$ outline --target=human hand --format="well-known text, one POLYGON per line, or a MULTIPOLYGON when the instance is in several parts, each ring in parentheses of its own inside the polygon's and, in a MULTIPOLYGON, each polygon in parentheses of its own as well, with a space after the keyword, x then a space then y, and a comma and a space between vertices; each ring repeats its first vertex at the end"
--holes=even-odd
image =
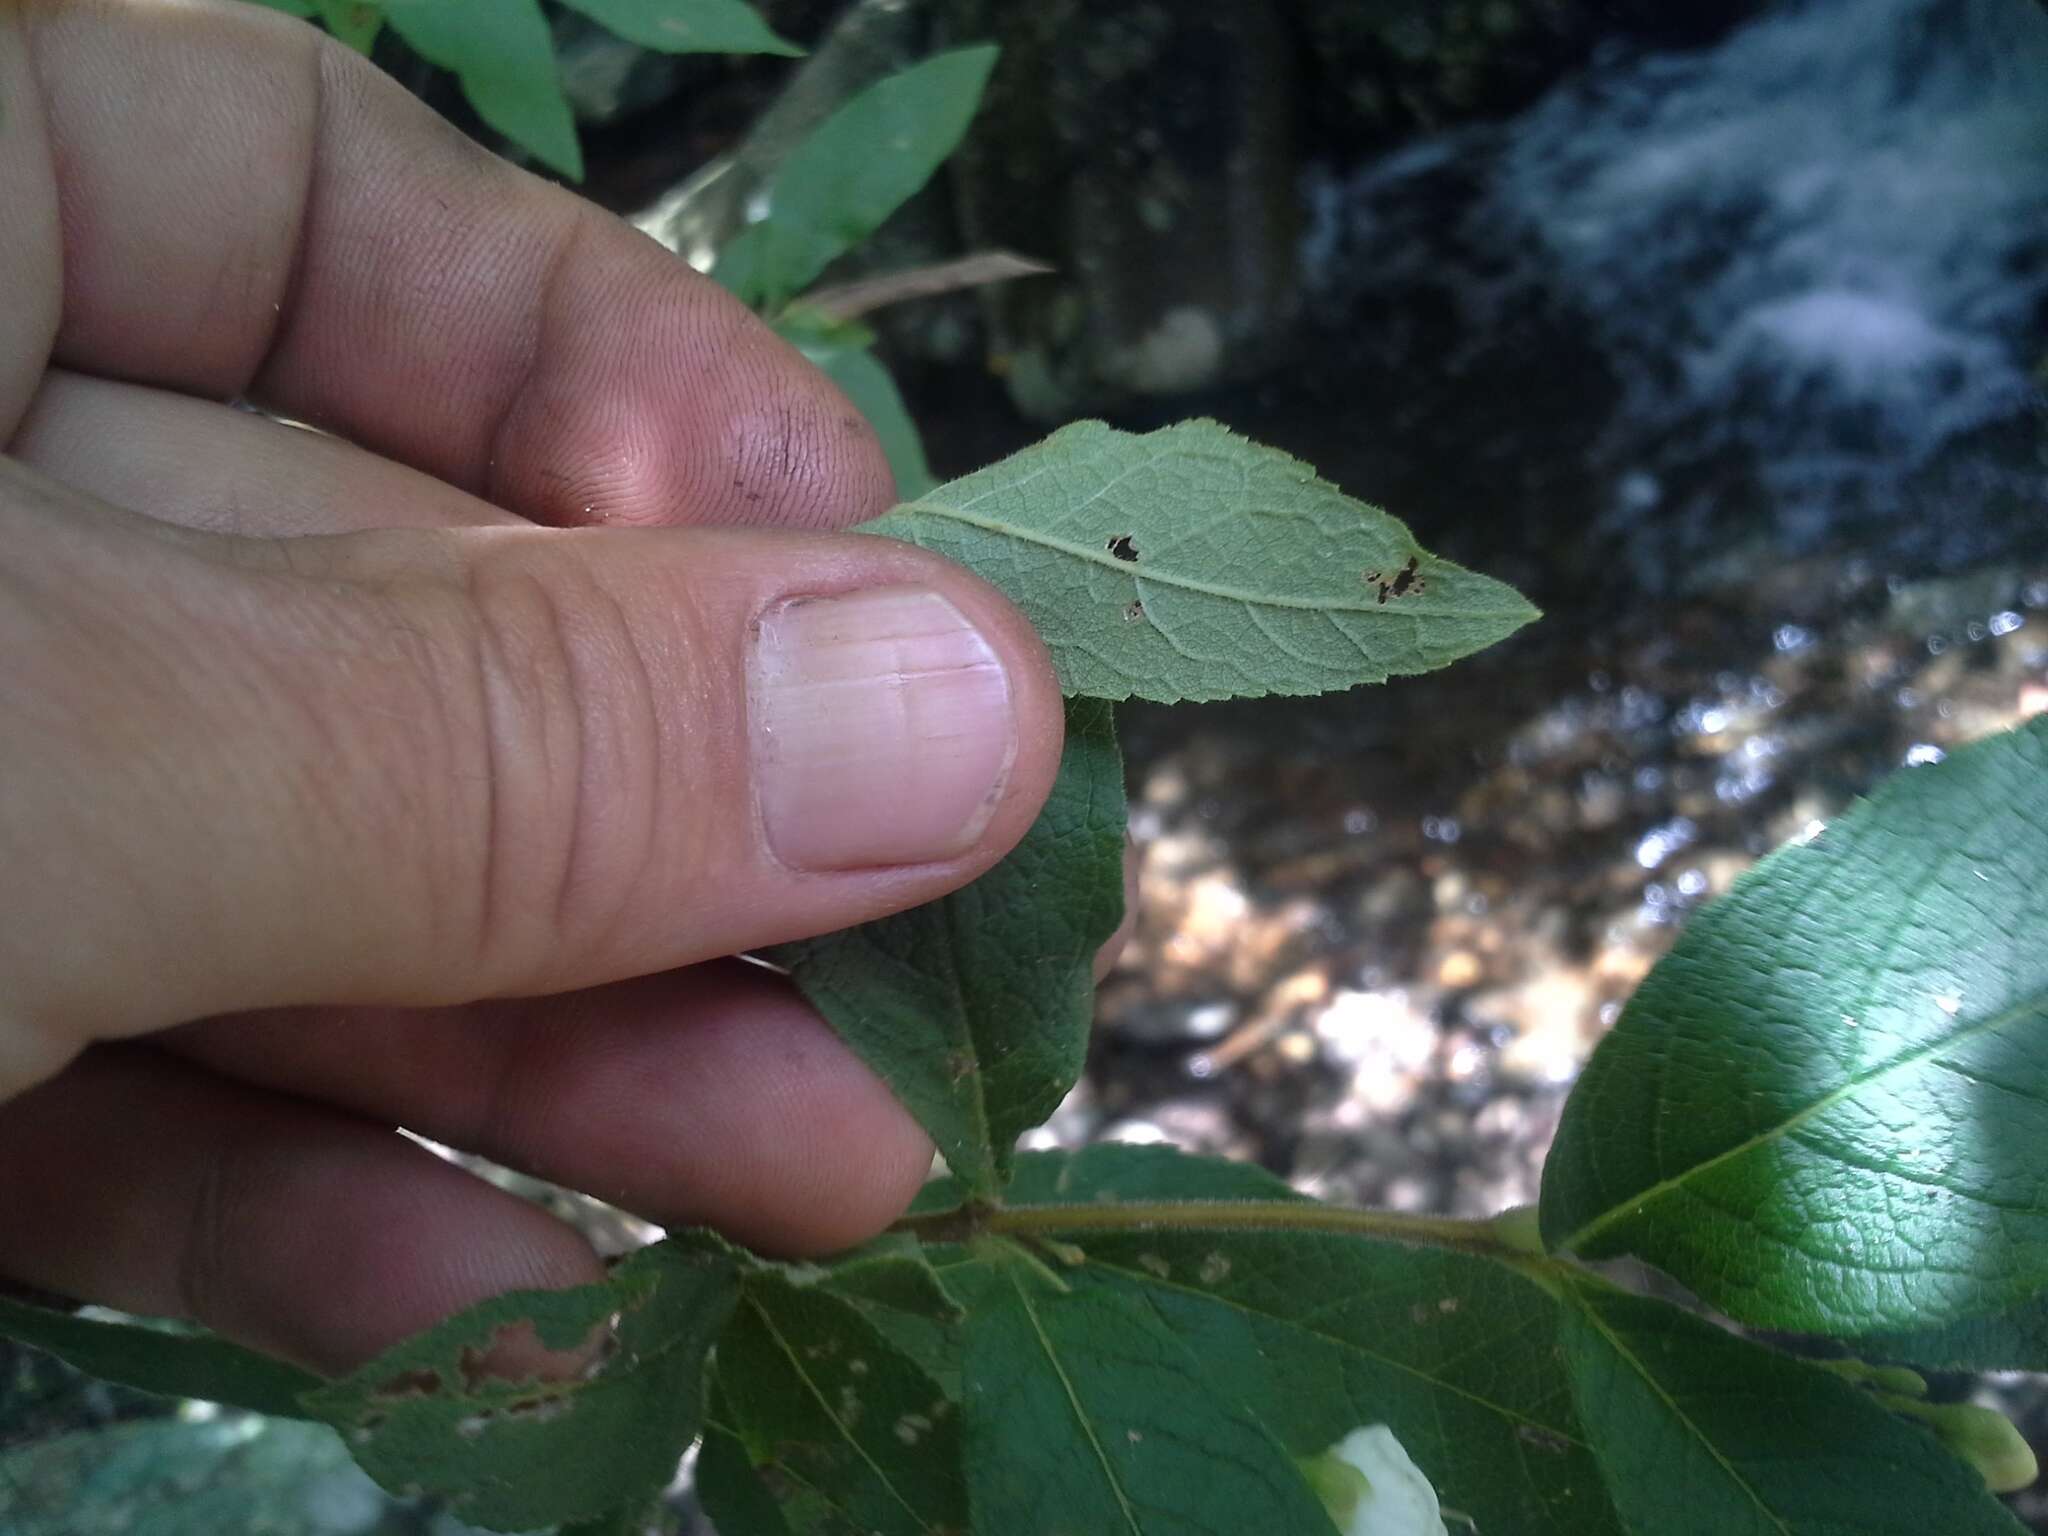
POLYGON ((1029 826, 1058 764, 1060 701, 1044 650, 1016 610, 968 573, 905 545, 831 533, 886 506, 889 477, 869 431, 839 394, 723 292, 614 220, 477 150, 364 63, 303 25, 245 5, 0 4, 0 836, 0 1276, 139 1312, 190 1316, 241 1340, 331 1371, 490 1293, 593 1280, 601 1266, 577 1232, 395 1134, 398 1124, 673 1223, 708 1222, 767 1250, 828 1250, 892 1220, 930 1165, 923 1133, 777 976, 717 957, 870 919, 962 885, 1000 857, 1029 826), (228 406, 239 397, 327 430, 319 436, 228 406))

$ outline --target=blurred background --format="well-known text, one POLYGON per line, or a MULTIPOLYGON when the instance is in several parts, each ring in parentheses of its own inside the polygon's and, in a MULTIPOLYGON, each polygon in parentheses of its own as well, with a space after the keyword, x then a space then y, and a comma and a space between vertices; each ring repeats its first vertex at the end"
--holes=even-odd
MULTIPOLYGON (((1122 716, 1143 882, 1136 939, 1104 986, 1089 1074, 1033 1145, 1152 1140, 1258 1161, 1317 1196, 1474 1216, 1528 1201, 1565 1092, 1590 1048, 1688 917, 1765 852, 1875 784, 2048 707, 2048 14, 2035 0, 1371 0, 1338 6, 1310 0, 762 0, 760 9, 806 60, 654 54, 551 8, 563 82, 581 129, 587 192, 704 264, 741 230, 789 149, 860 88, 951 44, 995 40, 1004 50, 965 142, 926 189, 824 276, 834 286, 1004 251, 1051 270, 879 306, 861 315, 943 480, 1087 414, 1136 429, 1205 414, 1304 457, 1345 490, 1402 516, 1429 549, 1519 585, 1546 620, 1446 673, 1314 701, 1130 710, 1122 716)), ((187 1489, 200 1531, 455 1532, 456 1525, 369 1493, 338 1452, 298 1483, 332 1490, 251 1525, 252 1493, 187 1489)), ((141 1414, 146 1401, 0 1345, 0 1442, 141 1414)), ((2004 1406, 2048 1456, 2048 1412, 2032 1379, 1955 1379, 1936 1390, 2004 1406)), ((384 36, 375 57, 435 105, 489 138, 453 82, 384 36)), ((0 1466, 133 1498, 114 1461, 68 1467, 7 1459, 0 1466)), ((228 1443, 244 1429, 190 1411, 155 1431, 228 1443)), ((614 1247, 645 1228, 579 1207, 614 1247)), ((2048 1531, 2048 1498, 2021 1495, 2021 1514, 2048 1531)))

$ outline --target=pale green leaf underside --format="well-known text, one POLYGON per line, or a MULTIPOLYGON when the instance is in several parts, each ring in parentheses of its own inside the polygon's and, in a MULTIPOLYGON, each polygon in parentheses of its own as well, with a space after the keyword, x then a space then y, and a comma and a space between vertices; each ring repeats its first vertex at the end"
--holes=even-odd
POLYGON ((1985 1489, 1981 1478, 1920 1427, 1890 1415, 1863 1391, 1828 1373, 1726 1333, 1667 1304, 1602 1288, 1590 1280, 1568 1294, 1563 1339, 1575 1399, 1628 1530, 1648 1536, 1884 1536, 2018 1536, 2020 1525, 1985 1489))
POLYGON ((1944 764, 1901 772, 1810 844, 1777 852, 1698 918, 1638 991, 1572 1095, 1545 1172, 1542 1214, 1546 1242, 1593 1258, 1631 1251, 1661 1266, 1728 1313, 1756 1325, 1850 1337, 1996 1313, 2048 1288, 2048 832, 2048 720, 1958 751, 1944 764))
POLYGON ((565 0, 569 5, 619 36, 642 47, 668 53, 711 52, 800 56, 801 50, 777 36, 753 7, 740 0, 565 0))
POLYGON ((905 539, 964 563, 1005 591, 1032 620, 1052 651, 1065 692, 1113 700, 1134 696, 1162 702, 1319 693, 1436 669, 1498 641, 1538 616, 1510 587, 1424 553, 1401 522, 1336 490, 1292 457, 1198 419, 1139 436, 1087 421, 862 526, 862 531, 905 539))
POLYGON ((1121 920, 1125 810, 1121 767, 1107 705, 1085 700, 1069 702, 1066 746, 1057 780, 1036 824, 998 865, 959 891, 909 911, 819 938, 776 947, 768 953, 846 1042, 882 1077, 932 1137, 954 1171, 979 1193, 991 1194, 1002 1182, 1016 1137, 1048 1116, 1081 1072, 1092 1013, 1094 956, 1121 920))

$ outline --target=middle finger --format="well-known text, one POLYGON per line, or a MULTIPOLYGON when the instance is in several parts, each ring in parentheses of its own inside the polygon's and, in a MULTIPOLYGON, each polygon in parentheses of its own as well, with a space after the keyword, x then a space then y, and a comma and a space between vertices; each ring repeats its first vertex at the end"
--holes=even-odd
POLYGON ((318 432, 283 424, 261 415, 174 392, 52 369, 47 374, 8 451, 54 479, 136 513, 199 530, 258 537, 339 534, 382 528, 520 525, 526 521, 426 474, 318 432))

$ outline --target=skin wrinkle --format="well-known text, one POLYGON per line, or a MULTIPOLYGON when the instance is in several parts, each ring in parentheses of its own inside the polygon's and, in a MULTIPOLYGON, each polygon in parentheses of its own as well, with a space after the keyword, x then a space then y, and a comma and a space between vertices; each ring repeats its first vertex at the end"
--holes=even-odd
MULTIPOLYGON (((226 398, 250 372, 244 354, 260 357, 251 328, 267 331, 276 312, 272 302, 247 303, 250 281, 281 266, 266 249, 222 238, 222 230, 251 227, 262 241, 276 226, 279 209, 270 199, 272 160, 305 151, 299 141, 282 148, 243 133, 231 112, 211 106, 192 128, 193 155, 178 166, 216 172, 213 185, 241 183, 236 205, 180 207, 185 224, 173 224, 168 259, 189 262, 200 240, 217 247, 200 290, 187 281, 177 302, 164 305, 139 328, 132 308, 148 290, 127 282, 111 263, 138 253, 121 204, 123 171, 110 178, 81 173, 68 151, 62 114, 52 112, 51 153, 58 181, 65 292, 121 292, 113 308, 66 305, 54 355, 67 360, 82 350, 88 371, 121 374, 109 355, 142 349, 152 369, 168 369, 185 385, 226 398), (217 155, 236 144, 264 165, 258 172, 215 165, 217 155), (197 235, 188 221, 202 216, 206 232, 197 235)), ((143 12, 144 43, 161 43, 166 51, 161 68, 144 72, 126 55, 96 48, 92 32, 105 24, 95 12, 120 12, 118 7, 53 4, 36 33, 38 75, 52 73, 51 52, 78 48, 103 72, 116 72, 107 92, 72 112, 71 129, 85 139, 104 134, 123 111, 147 112, 151 93, 191 95, 197 61, 218 55, 194 50, 192 12, 143 12), (130 87, 142 100, 132 107, 118 103, 130 87)), ((236 11, 207 18, 219 40, 234 43, 280 26, 283 19, 236 11)), ((243 90, 263 110, 266 81, 260 72, 244 71, 243 90)), ((287 28, 291 44, 312 53, 315 37, 287 28)), ((257 63, 277 66, 282 50, 273 43, 257 63)), ((290 129, 290 120, 268 110, 264 115, 290 129)))
POLYGON ((590 216, 579 211, 553 240, 536 282, 530 323, 519 327, 524 355, 510 374, 512 382, 499 405, 488 416, 496 424, 486 433, 486 456, 480 472, 479 494, 492 503, 516 504, 515 499, 507 495, 500 464, 510 455, 513 447, 507 440, 507 433, 519 419, 521 407, 535 383, 544 359, 553 349, 548 346, 549 320, 560 304, 560 284, 563 271, 573 268, 575 255, 583 243, 590 216))
POLYGON ((300 291, 311 245, 312 216, 321 190, 321 170, 326 158, 318 149, 330 131, 329 74, 332 52, 337 46, 323 33, 316 33, 316 46, 310 51, 309 90, 311 102, 309 146, 282 278, 275 292, 273 317, 236 393, 245 396, 253 389, 289 318, 297 312, 300 291))
MULTIPOLYGON (((607 649, 618 658, 612 665, 632 680, 623 691, 581 685, 579 692, 587 700, 610 698, 623 717, 586 726, 587 740, 601 733, 617 742, 607 753, 583 752, 576 789, 579 821, 600 814, 596 808, 625 806, 629 824, 606 841, 630 849, 631 873, 618 883, 616 898, 609 909, 592 915, 600 930, 616 930, 630 901, 625 893, 643 888, 645 865, 656 843, 657 802, 666 764, 652 677, 626 609, 605 585, 593 582, 587 613, 592 620, 601 617, 603 633, 614 642, 607 649), (632 764, 644 764, 639 784, 618 785, 615 775, 599 776, 597 768, 632 764), (637 755, 625 744, 637 737, 647 748, 637 755)), ((573 904, 590 883, 573 847, 556 896, 556 927, 567 928, 573 904)))
POLYGON ((48 353, 61 325, 63 256, 58 222, 33 217, 39 206, 55 206, 59 189, 49 150, 50 124, 34 60, 34 18, 18 0, 0 0, 0 169, 12 160, 38 184, 25 189, 14 211, 14 238, 32 237, 39 225, 48 231, 39 249, 26 252, 27 271, 10 274, 0 246, 0 276, 11 295, 6 309, 16 322, 33 311, 35 318, 19 336, 0 328, 0 338, 18 345, 27 369, 18 376, 9 376, 15 345, 0 347, 0 449, 10 443, 36 392, 36 362, 48 353), (18 50, 9 45, 8 27, 21 42, 18 50))
POLYGON ((211 1137, 202 1157, 201 1169, 191 1200, 182 1250, 175 1268, 174 1295, 182 1316, 204 1322, 219 1315, 214 1303, 218 1276, 226 1271, 221 1259, 227 1254, 224 1192, 232 1138, 224 1134, 211 1137))
POLYGON ((483 567, 481 562, 470 571, 464 594, 479 621, 462 629, 474 638, 468 665, 475 678, 483 742, 481 828, 482 863, 474 883, 474 896, 469 905, 474 915, 469 949, 481 974, 493 975, 499 972, 498 941, 502 921, 498 913, 498 894, 503 878, 500 866, 507 824, 504 804, 508 737, 501 681, 505 674, 500 631, 487 619, 492 607, 481 602, 475 588, 483 567))

